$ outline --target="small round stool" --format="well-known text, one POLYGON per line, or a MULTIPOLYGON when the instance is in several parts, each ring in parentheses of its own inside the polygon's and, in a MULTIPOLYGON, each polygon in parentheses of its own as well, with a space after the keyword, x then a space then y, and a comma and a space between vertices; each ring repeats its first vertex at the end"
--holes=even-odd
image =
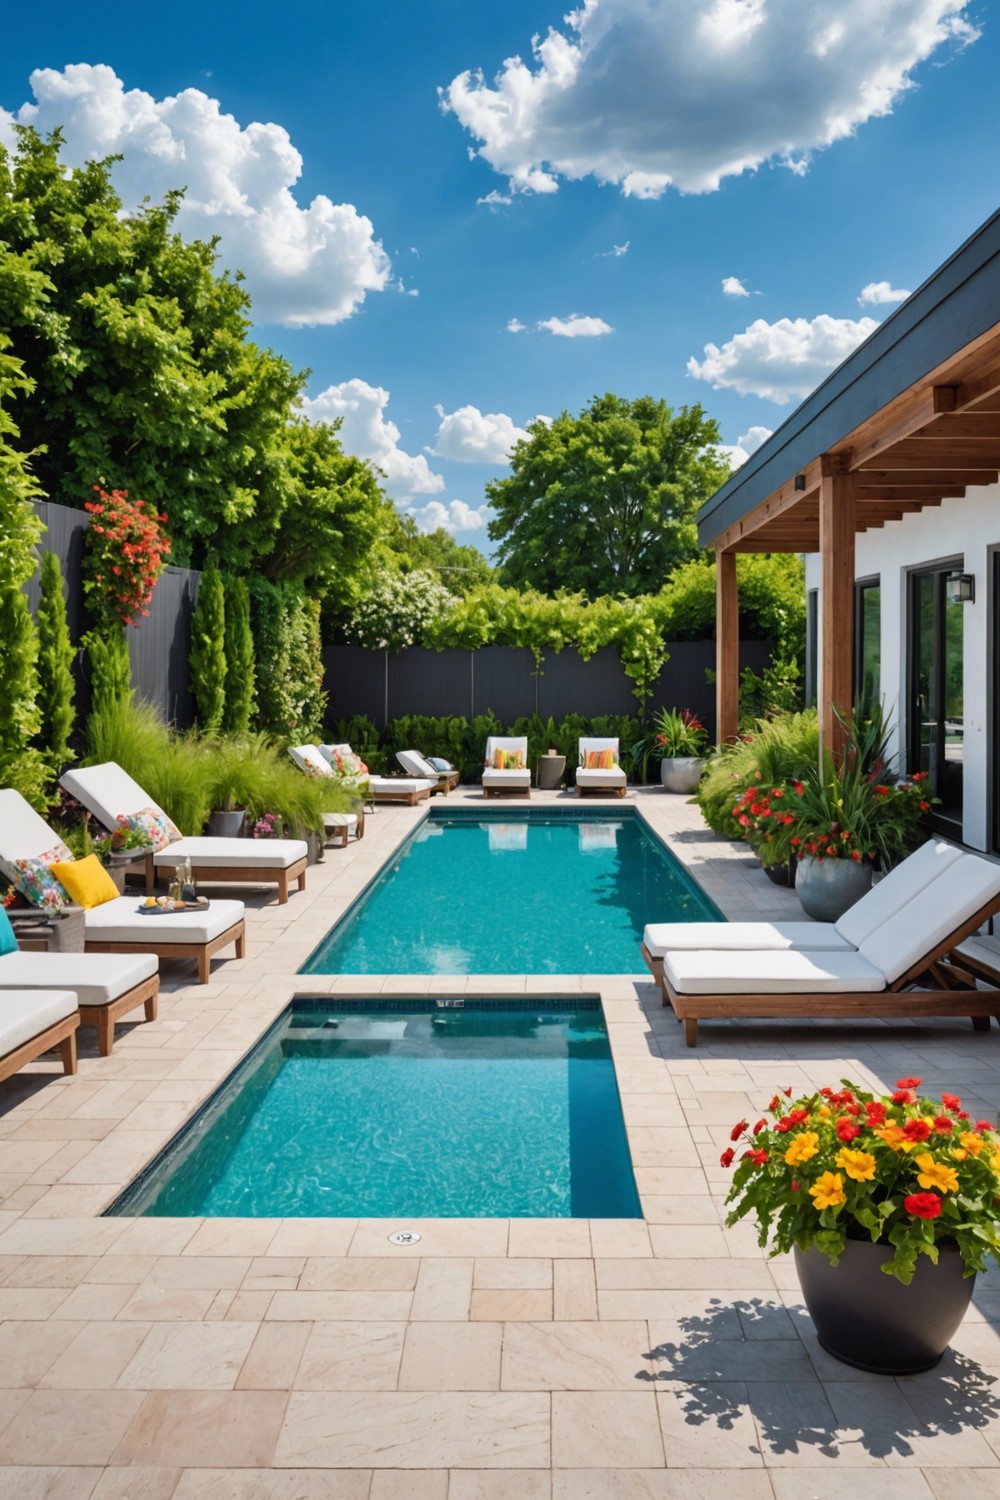
POLYGON ((325 813, 323 817, 327 841, 335 846, 339 845, 346 848, 350 834, 357 831, 358 819, 357 814, 347 813, 325 813))

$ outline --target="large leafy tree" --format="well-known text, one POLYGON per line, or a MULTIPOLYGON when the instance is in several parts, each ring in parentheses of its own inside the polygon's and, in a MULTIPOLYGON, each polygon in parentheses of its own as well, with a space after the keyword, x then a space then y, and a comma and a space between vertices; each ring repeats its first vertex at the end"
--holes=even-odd
POLYGON ((511 455, 511 476, 489 482, 485 488, 496 513, 488 529, 497 546, 503 583, 553 593, 558 589, 630 596, 659 590, 675 567, 698 554, 695 519, 699 507, 722 483, 730 470, 713 446, 721 440, 717 424, 697 405, 673 411, 663 402, 644 396, 632 402, 608 393, 597 397, 576 417, 564 411, 551 425, 536 421, 511 455))
POLYGON ((398 556, 401 570, 414 569, 436 573, 453 594, 466 594, 475 588, 493 581, 496 572, 487 558, 475 546, 459 543, 442 527, 428 533, 421 532, 412 517, 402 515, 397 512, 390 542, 393 553, 398 556))

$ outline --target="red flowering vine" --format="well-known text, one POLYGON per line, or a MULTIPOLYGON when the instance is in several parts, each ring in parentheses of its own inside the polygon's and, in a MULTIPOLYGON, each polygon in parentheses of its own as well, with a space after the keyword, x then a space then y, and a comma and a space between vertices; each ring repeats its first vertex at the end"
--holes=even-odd
POLYGON ((84 572, 84 587, 91 613, 109 623, 136 624, 138 617, 148 615, 151 596, 170 552, 170 542, 163 528, 166 518, 149 502, 130 499, 127 491, 113 490, 109 493, 96 484, 96 499, 86 502, 85 508, 92 517, 88 528, 84 572))

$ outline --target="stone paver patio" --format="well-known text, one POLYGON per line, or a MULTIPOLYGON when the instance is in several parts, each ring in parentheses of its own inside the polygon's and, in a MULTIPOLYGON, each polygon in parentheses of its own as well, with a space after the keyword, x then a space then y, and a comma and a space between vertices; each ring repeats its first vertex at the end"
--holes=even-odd
MULTIPOLYGON (((120 1028, 113 1056, 101 1060, 85 1031, 78 1078, 62 1080, 49 1060, 0 1085, 0 1500, 596 1500, 829 1500, 873 1494, 884 1500, 985 1500, 1000 1496, 1000 1277, 981 1278, 970 1314, 938 1370, 902 1381, 863 1375, 828 1358, 817 1346, 790 1262, 765 1260, 749 1228, 726 1229, 721 1205, 729 1176, 717 1164, 733 1121, 758 1110, 777 1086, 808 1087, 849 1077, 886 1084, 907 1073, 961 1094, 974 1114, 996 1117, 1000 1103, 998 1034, 974 1034, 967 1023, 705 1023, 693 1053, 636 959, 636 976, 295 979, 295 969, 424 812, 381 806, 363 842, 331 851, 284 908, 250 896, 248 958, 215 963, 209 986, 193 984, 193 967, 166 964, 159 1021, 120 1028), (294 994, 600 994, 604 1004, 645 1219, 633 1221, 100 1219, 101 1210, 157 1151, 294 994), (386 1237, 395 1227, 420 1228, 420 1246, 395 1248, 386 1237)), ((707 834, 686 802, 651 789, 630 797, 730 918, 800 914, 793 894, 772 886, 746 855, 707 834)), ((534 793, 532 803, 576 800, 534 793)))

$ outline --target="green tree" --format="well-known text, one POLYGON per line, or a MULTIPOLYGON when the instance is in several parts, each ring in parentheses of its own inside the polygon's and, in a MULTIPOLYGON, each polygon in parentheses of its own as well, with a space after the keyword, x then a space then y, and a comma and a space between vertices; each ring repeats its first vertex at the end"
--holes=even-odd
POLYGON ((10 342, 0 334, 0 706, 0 770, 5 759, 23 752, 29 740, 39 729, 37 661, 37 636, 23 587, 37 567, 35 546, 44 528, 30 501, 41 493, 25 452, 20 447, 17 426, 8 411, 15 398, 31 390, 21 362, 5 352, 10 342))
POLYGON ((717 424, 697 405, 672 412, 665 402, 646 397, 630 401, 608 394, 594 398, 577 418, 564 411, 550 426, 536 421, 511 455, 511 476, 489 482, 485 488, 495 512, 488 534, 497 543, 502 582, 517 587, 532 587, 551 594, 559 589, 631 596, 658 590, 677 565, 698 554, 695 519, 699 507, 727 477, 730 468, 712 446, 721 440, 717 424))
POLYGON ((195 701, 199 725, 205 732, 214 733, 221 727, 225 707, 227 667, 225 648, 225 594, 221 575, 215 564, 210 564, 202 571, 196 604, 192 615, 189 657, 190 688, 195 701))
POLYGON ((441 527, 429 533, 421 533, 413 518, 395 512, 393 531, 388 541, 393 553, 399 558, 401 570, 408 568, 436 573, 443 584, 454 594, 466 594, 476 587, 493 582, 497 571, 479 549, 471 545, 458 543, 450 533, 441 527))
POLYGON ((38 664, 41 748, 57 772, 71 759, 70 742, 75 724, 75 688, 72 671, 75 652, 69 632, 61 566, 57 554, 47 551, 43 556, 40 577, 40 596, 36 614, 36 624, 39 645, 38 664))
POLYGON ((253 640, 250 627, 249 595, 246 583, 241 577, 226 579, 224 586, 225 639, 224 644, 226 666, 225 683, 225 702, 222 719, 222 728, 228 734, 245 734, 249 728, 255 700, 255 669, 253 640))
POLYGON ((92 715, 109 714, 132 701, 131 665, 126 629, 123 625, 111 624, 101 630, 93 629, 81 640, 87 651, 90 669, 92 715))

